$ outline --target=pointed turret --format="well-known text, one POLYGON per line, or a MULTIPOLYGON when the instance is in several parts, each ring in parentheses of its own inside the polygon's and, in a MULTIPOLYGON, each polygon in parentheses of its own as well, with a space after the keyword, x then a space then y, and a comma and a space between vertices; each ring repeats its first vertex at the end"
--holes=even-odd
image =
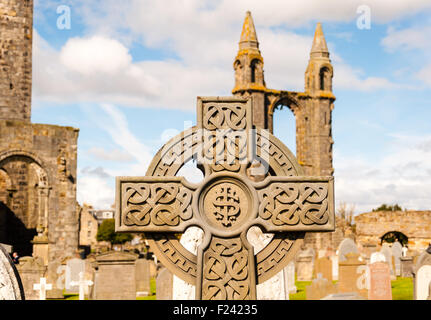
POLYGON ((310 54, 311 59, 312 58, 317 57, 325 57, 329 58, 329 53, 326 41, 323 32, 321 23, 318 23, 316 28, 314 37, 312 47, 310 54))
POLYGON ((316 93, 320 92, 319 95, 323 94, 333 99, 332 90, 332 86, 333 68, 329 56, 330 56, 321 23, 318 23, 316 28, 311 50, 309 63, 305 75, 305 91, 309 93, 316 93))
POLYGON ((256 31, 250 11, 247 11, 242 30, 239 45, 239 50, 235 59, 234 65, 235 73, 235 87, 232 92, 233 94, 240 93, 242 94, 246 91, 266 91, 263 73, 263 58, 260 52, 256 31))

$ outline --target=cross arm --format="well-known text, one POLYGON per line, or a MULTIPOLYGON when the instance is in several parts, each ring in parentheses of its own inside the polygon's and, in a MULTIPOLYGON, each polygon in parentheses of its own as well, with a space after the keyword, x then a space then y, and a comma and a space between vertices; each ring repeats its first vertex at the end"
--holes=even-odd
POLYGON ((292 177, 270 177, 255 185, 259 200, 257 223, 265 228, 267 232, 300 231, 312 232, 335 231, 334 194, 334 177, 320 177, 294 176, 292 177))
POLYGON ((147 176, 143 177, 116 177, 116 199, 115 228, 116 232, 183 232, 188 226, 192 225, 197 221, 192 207, 193 191, 197 188, 193 184, 189 183, 182 177, 154 177, 147 176))

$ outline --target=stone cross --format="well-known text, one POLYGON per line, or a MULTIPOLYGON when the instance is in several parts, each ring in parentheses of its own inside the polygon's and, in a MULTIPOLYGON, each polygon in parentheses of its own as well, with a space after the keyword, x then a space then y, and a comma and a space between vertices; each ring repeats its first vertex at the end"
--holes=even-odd
POLYGON ((47 284, 46 282, 46 278, 42 278, 44 277, 40 278, 40 283, 37 283, 33 285, 33 289, 39 291, 39 300, 46 300, 46 291, 52 290, 52 284, 47 284))
POLYGON ((266 130, 253 128, 252 115, 253 105, 252 98, 247 100, 233 97, 198 98, 198 117, 197 126, 187 130, 172 139, 158 152, 144 177, 116 177, 116 232, 144 232, 153 250, 164 265, 180 278, 196 286, 196 298, 231 300, 256 299, 256 282, 262 282, 281 271, 293 257, 307 231, 333 231, 335 227, 333 186, 333 177, 317 177, 303 176, 301 168, 292 154, 283 144, 266 130), (196 226, 204 230, 204 238, 196 256, 183 249, 177 240, 176 234, 183 233, 190 226, 196 226), (255 256, 252 245, 247 241, 247 231, 253 226, 258 226, 267 232, 276 234, 269 244, 255 256), (175 175, 185 163, 196 159, 199 168, 204 172, 204 180, 197 185, 175 175))
POLYGON ((85 277, 84 272, 80 272, 79 275, 79 281, 71 281, 70 284, 72 286, 79 286, 79 300, 85 300, 85 291, 88 287, 93 285, 93 281, 89 280, 85 280, 85 277))

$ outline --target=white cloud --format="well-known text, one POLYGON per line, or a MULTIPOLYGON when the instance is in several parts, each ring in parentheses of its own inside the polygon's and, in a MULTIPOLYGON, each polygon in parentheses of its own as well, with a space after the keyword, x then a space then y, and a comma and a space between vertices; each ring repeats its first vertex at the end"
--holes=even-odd
POLYGON ((431 164, 429 160, 431 156, 431 136, 405 136, 394 133, 392 145, 386 150, 386 155, 380 159, 366 160, 356 156, 345 156, 335 151, 334 157, 336 200, 356 204, 356 213, 366 212, 383 204, 398 204, 407 209, 424 210, 431 208, 431 164))
POLYGON ((111 207, 114 202, 115 196, 115 189, 110 185, 109 180, 109 175, 100 168, 93 169, 85 168, 79 172, 77 183, 77 198, 78 202, 82 204, 86 203, 91 205, 98 209, 106 209, 111 207))
POLYGON ((406 50, 423 49, 430 48, 431 46, 428 35, 431 33, 431 26, 427 26, 425 27, 414 27, 398 30, 393 28, 389 28, 386 37, 382 39, 381 44, 386 50, 390 52, 394 52, 398 50, 406 50))
POLYGON ((129 162, 133 160, 133 158, 130 154, 123 150, 119 149, 110 150, 108 151, 101 147, 92 147, 86 152, 88 153, 96 158, 96 159, 104 161, 125 162, 129 162))

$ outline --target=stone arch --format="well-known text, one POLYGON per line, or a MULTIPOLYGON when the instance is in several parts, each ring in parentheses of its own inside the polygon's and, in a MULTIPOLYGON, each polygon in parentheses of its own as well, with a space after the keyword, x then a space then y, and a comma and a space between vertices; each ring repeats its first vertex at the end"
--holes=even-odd
POLYGON ((14 250, 18 251, 20 255, 31 255, 32 251, 32 246, 31 241, 35 235, 40 234, 47 231, 48 225, 49 197, 50 184, 48 174, 41 159, 29 152, 21 150, 11 150, 0 154, 0 170, 2 173, 2 177, 7 177, 7 181, 8 189, 6 189, 7 201, 0 203, 0 212, 4 217, 0 227, 1 238, 5 239, 7 243, 14 246, 14 250))
POLYGON ((250 82, 253 83, 260 83, 260 77, 259 75, 262 68, 262 64, 260 60, 258 59, 253 59, 250 64, 250 82))
POLYGON ((385 242, 392 243, 396 241, 400 242, 403 246, 408 244, 408 240, 409 238, 405 233, 401 231, 397 231, 393 230, 394 231, 389 231, 385 233, 379 238, 380 240, 380 244, 384 244, 382 243, 385 242))
POLYGON ((320 68, 318 75, 319 79, 318 80, 318 89, 324 91, 332 91, 332 84, 333 70, 331 65, 329 64, 323 64, 320 68))

